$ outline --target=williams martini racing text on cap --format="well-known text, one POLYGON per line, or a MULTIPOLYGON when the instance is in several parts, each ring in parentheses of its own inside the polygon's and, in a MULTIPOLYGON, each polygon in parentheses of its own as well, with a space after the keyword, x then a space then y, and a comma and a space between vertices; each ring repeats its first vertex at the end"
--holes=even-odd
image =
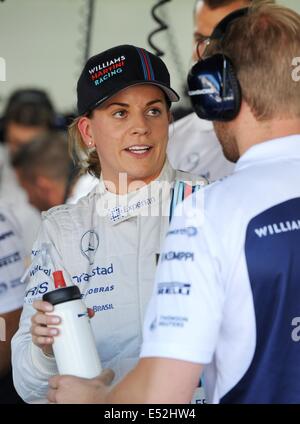
POLYGON ((78 112, 80 116, 89 112, 98 106, 103 102, 121 90, 127 87, 139 84, 152 84, 158 86, 165 92, 167 99, 171 102, 175 102, 179 100, 179 96, 170 86, 170 76, 166 66, 161 59, 144 49, 129 45, 122 45, 110 49, 92 57, 88 60, 81 74, 77 84, 78 112))

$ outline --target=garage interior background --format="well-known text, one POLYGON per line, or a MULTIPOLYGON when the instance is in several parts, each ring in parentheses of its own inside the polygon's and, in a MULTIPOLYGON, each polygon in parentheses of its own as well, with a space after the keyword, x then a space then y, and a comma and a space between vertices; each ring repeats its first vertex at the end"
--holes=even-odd
MULTIPOLYGON (((58 112, 67 113, 74 111, 76 95, 76 82, 85 61, 85 47, 89 0, 1 0, 0 5, 0 57, 5 65, 5 81, 0 81, 0 114, 10 93, 17 88, 35 87, 47 90, 58 112)), ((118 44, 133 44, 152 50, 147 41, 148 35, 159 26, 151 17, 151 10, 158 0, 93 0, 94 7, 90 37, 90 56, 118 44)), ((157 9, 157 15, 165 21, 169 27, 168 30, 157 33, 151 41, 166 54, 162 57, 171 72, 172 86, 181 93, 184 85, 187 72, 191 64, 193 22, 192 15, 195 0, 172 0, 157 9)), ((276 2, 292 8, 300 12, 300 0, 280 0, 276 2)))

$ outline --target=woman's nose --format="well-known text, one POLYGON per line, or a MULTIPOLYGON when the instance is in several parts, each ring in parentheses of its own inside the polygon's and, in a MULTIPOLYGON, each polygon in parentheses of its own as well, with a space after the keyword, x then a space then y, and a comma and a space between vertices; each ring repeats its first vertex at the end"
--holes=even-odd
POLYGON ((145 116, 141 114, 137 115, 135 115, 132 119, 131 133, 133 134, 144 135, 148 133, 149 133, 150 129, 149 124, 145 116))

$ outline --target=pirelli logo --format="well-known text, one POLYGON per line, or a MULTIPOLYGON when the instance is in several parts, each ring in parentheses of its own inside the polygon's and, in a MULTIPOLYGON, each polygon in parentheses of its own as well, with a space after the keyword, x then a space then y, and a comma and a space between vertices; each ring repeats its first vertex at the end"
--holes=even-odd
POLYGON ((190 293, 191 288, 191 284, 187 283, 175 282, 165 282, 161 283, 158 283, 158 289, 157 294, 160 295, 184 295, 188 296, 190 293))

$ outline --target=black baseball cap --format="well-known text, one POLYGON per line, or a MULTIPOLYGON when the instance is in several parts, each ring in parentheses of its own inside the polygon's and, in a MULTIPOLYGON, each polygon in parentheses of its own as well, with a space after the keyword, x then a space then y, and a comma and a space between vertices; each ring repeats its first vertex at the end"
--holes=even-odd
POLYGON ((88 113, 105 101, 121 90, 133 85, 144 84, 150 84, 155 85, 162 89, 170 102, 176 102, 180 99, 178 95, 170 86, 170 76, 166 66, 162 60, 158 57, 144 49, 130 45, 121 45, 105 51, 90 58, 87 62, 79 78, 77 85, 77 102, 78 114, 81 115, 88 113))

